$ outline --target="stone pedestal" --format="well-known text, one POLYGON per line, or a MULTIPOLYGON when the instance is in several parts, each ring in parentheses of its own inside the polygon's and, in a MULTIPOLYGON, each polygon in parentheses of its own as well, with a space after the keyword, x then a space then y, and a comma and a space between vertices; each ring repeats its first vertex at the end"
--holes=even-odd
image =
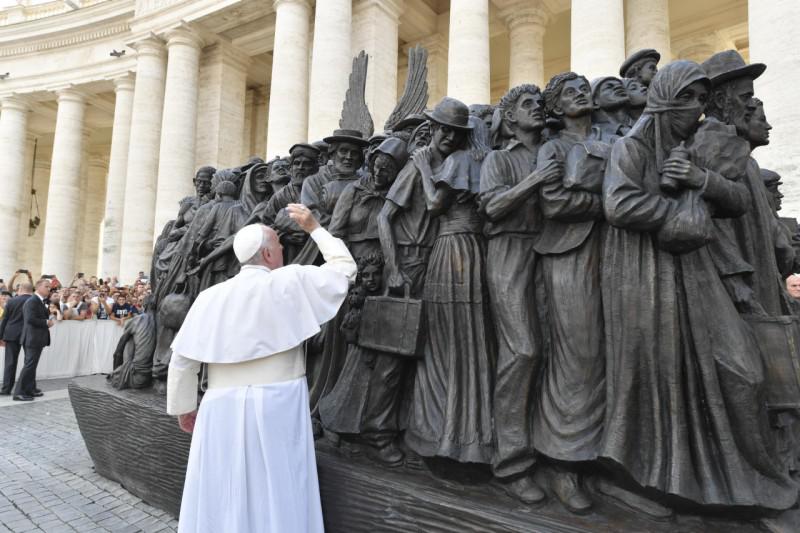
POLYGON ((69 394, 79 427, 96 470, 100 475, 120 483, 125 489, 153 506, 178 516, 191 437, 179 429, 175 417, 167 415, 165 397, 150 390, 127 390, 119 391, 108 385, 104 375, 96 375, 76 379, 69 384, 69 394))
MULTIPOLYGON (((603 500, 589 487, 597 503, 590 514, 581 516, 571 514, 552 498, 538 506, 525 505, 509 497, 493 482, 487 468, 462 465, 458 476, 448 475, 441 464, 430 465, 436 476, 423 464, 390 469, 370 460, 358 449, 333 446, 324 438, 317 441, 317 462, 326 532, 331 533, 371 532, 394 533, 422 532, 547 533, 647 532, 652 533, 755 533, 761 530, 757 524, 729 519, 681 515, 667 521, 653 521, 603 500)), ((80 430, 98 473, 120 483, 128 490, 148 503, 178 516, 190 440, 188 435, 180 431, 175 418, 165 414, 165 398, 149 389, 117 391, 108 385, 103 375, 73 379, 69 386, 70 397, 80 430)), ((783 515, 782 522, 791 523, 790 516, 783 515)))

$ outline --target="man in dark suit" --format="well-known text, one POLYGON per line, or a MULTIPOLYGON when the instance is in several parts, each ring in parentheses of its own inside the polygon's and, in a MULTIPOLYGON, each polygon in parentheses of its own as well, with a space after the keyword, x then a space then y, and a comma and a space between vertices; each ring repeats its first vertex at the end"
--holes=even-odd
POLYGON ((43 348, 50 345, 50 334, 49 329, 55 323, 49 319, 49 311, 45 301, 50 293, 50 280, 42 279, 37 282, 34 295, 23 304, 23 325, 21 340, 25 353, 25 362, 12 399, 19 401, 32 401, 36 393, 35 388, 35 379, 36 369, 43 348))
POLYGON ((15 381, 19 354, 21 346, 20 342, 23 325, 23 305, 30 298, 33 291, 33 285, 29 283, 21 283, 18 295, 7 302, 3 318, 0 322, 0 344, 5 345, 5 360, 2 389, 0 389, 0 395, 11 395, 15 381))

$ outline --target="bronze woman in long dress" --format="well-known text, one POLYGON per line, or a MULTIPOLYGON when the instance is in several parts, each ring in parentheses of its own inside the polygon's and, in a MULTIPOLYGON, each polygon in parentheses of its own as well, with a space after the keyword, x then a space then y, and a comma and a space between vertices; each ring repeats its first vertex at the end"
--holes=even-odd
POLYGON ((469 121, 467 107, 457 100, 446 98, 426 115, 432 122, 432 141, 429 147, 415 153, 413 157, 424 187, 428 210, 439 218, 439 231, 429 259, 423 294, 427 331, 424 354, 417 366, 411 410, 405 441, 412 450, 424 457, 443 457, 461 462, 490 463, 493 452, 493 440, 490 379, 493 359, 489 336, 488 300, 485 296, 485 245, 476 197, 479 190, 481 154, 473 154, 473 150, 461 150, 469 129, 483 126, 478 119, 469 121))

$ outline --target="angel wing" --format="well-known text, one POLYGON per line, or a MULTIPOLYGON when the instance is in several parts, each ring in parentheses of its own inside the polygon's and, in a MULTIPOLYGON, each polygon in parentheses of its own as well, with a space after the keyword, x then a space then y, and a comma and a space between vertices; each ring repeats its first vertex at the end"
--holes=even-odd
POLYGON ((399 122, 410 115, 420 113, 426 108, 428 100, 427 66, 428 50, 418 45, 408 50, 408 72, 403 94, 384 125, 384 130, 390 130, 399 122))
POLYGON ((365 139, 370 137, 374 130, 373 121, 365 100, 365 92, 368 63, 368 56, 363 49, 353 60, 353 65, 349 80, 349 86, 347 90, 339 123, 340 128, 360 131, 365 139))

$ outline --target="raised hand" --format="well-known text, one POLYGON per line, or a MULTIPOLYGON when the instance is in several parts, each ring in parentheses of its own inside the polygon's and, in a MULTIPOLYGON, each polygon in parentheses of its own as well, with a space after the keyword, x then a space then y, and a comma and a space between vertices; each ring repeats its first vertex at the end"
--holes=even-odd
POLYGON ((289 203, 286 208, 290 218, 296 222, 300 228, 309 233, 320 227, 320 225, 313 213, 309 208, 302 204, 296 203, 289 203))

